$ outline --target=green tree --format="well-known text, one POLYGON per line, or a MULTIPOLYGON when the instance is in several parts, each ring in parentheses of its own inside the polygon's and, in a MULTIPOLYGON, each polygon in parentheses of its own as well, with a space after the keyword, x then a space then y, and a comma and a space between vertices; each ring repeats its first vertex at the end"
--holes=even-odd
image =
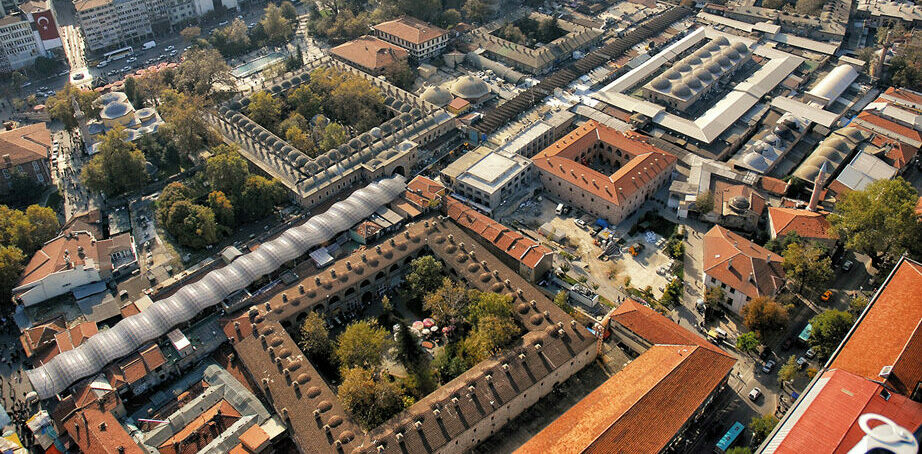
MULTIPOLYGON (((445 276, 440 287, 433 291, 425 293, 423 300, 423 308, 432 314, 432 318, 441 326, 453 325, 459 317, 466 309, 469 302, 468 293, 464 286, 456 283, 445 276)), ((489 305, 493 301, 486 301, 482 304, 489 305)), ((411 282, 411 289, 415 285, 411 282)))
POLYGON ((222 144, 212 149, 213 155, 205 162, 205 174, 213 191, 219 191, 233 198, 240 197, 245 187, 249 174, 247 161, 240 155, 234 147, 222 144))
POLYGON ((439 21, 439 25, 443 27, 450 28, 456 25, 461 22, 462 18, 461 13, 456 9, 450 9, 443 11, 440 17, 439 21))
POLYGON ((197 26, 188 26, 180 31, 180 36, 187 42, 194 42, 201 34, 201 28, 197 26))
POLYGON ((695 200, 695 209, 699 214, 703 214, 711 212, 714 208, 714 197, 712 192, 707 191, 698 195, 695 200))
MULTIPOLYGON (((286 100, 287 104, 298 114, 305 119, 310 119, 321 112, 322 104, 322 100, 311 89, 309 85, 303 85, 290 92, 286 100)), ((308 129, 308 125, 298 123, 298 126, 305 130, 308 129)))
POLYGON ((250 99, 250 103, 247 107, 249 117, 254 121, 270 130, 274 130, 281 118, 282 108, 282 102, 266 91, 261 91, 252 95, 250 99))
POLYGON ((58 235, 61 226, 56 214, 52 208, 38 205, 31 205, 25 210, 25 215, 29 225, 29 238, 31 243, 30 247, 23 248, 24 251, 32 252, 39 249, 44 243, 58 235))
POLYGON ((234 209, 233 204, 222 191, 211 191, 208 196, 208 206, 213 212, 218 223, 224 226, 231 227, 235 226, 234 209))
POLYGON ((11 290, 15 287, 24 268, 24 262, 26 257, 20 249, 14 246, 0 245, 0 301, 3 301, 3 306, 7 308, 11 297, 11 290))
POLYGON ((779 384, 783 384, 785 382, 789 382, 795 379, 799 370, 799 367, 796 362, 797 358, 792 354, 787 360, 784 365, 779 368, 778 375, 778 380, 779 384))
POLYGON ((319 145, 319 149, 324 151, 335 148, 344 143, 348 140, 348 134, 343 126, 334 122, 332 122, 324 128, 322 138, 319 145))
POLYGON ((568 314, 572 315, 575 311, 573 307, 569 303, 569 298, 567 290, 559 290, 555 296, 553 302, 562 310, 568 314))
POLYGON ((489 18, 490 12, 490 8, 483 0, 466 0, 462 8, 462 11, 469 20, 477 22, 484 22, 489 18))
POLYGON ((417 76, 416 72, 408 64, 405 60, 398 60, 384 68, 383 74, 387 80, 396 86, 405 90, 410 90, 412 88, 417 76))
POLYGON ((804 242, 803 238, 796 232, 792 232, 786 235, 782 235, 770 240, 765 244, 765 248, 775 253, 783 254, 791 244, 800 243, 798 244, 803 244, 804 242))
POLYGON ((227 57, 236 56, 244 53, 250 50, 251 43, 246 24, 240 19, 236 19, 228 25, 224 27, 213 30, 210 40, 211 44, 223 55, 227 57))
POLYGON ((88 118, 95 117, 98 113, 98 108, 93 105, 93 101, 100 95, 94 91, 87 90, 83 90, 74 86, 68 82, 55 95, 48 98, 45 103, 50 117, 54 120, 61 121, 67 130, 75 130, 78 126, 78 122, 75 116, 74 102, 75 100, 80 108, 88 118))
POLYGON ((182 91, 202 96, 206 96, 212 93, 216 88, 221 87, 229 88, 234 86, 233 78, 223 56, 217 50, 209 48, 192 48, 184 54, 184 59, 180 64, 176 72, 175 85, 182 91))
POLYGON ((425 295, 437 289, 442 285, 443 273, 443 264, 431 255, 426 255, 413 260, 410 265, 410 271, 406 276, 406 281, 409 286, 414 298, 421 298, 425 295))
POLYGON ((351 323, 337 339, 336 355, 343 367, 377 367, 382 361, 384 356, 393 343, 392 339, 388 332, 374 321, 363 320, 351 323))
POLYGON ((205 147, 211 134, 208 126, 205 122, 202 107, 205 103, 200 96, 188 95, 171 90, 163 90, 158 97, 160 101, 159 110, 165 122, 161 127, 162 135, 168 138, 174 147, 180 152, 182 157, 188 157, 193 156, 205 147))
POLYGON ((749 428, 753 434, 752 445, 759 445, 772 431, 778 423, 779 419, 773 415, 770 414, 759 417, 753 417, 749 425, 749 428))
POLYGON ((782 329, 786 326, 788 319, 788 311, 778 303, 770 298, 766 297, 758 297, 753 299, 742 308, 741 313, 744 325, 761 335, 765 335, 771 332, 782 329))
POLYGON ((124 82, 124 93, 133 106, 137 109, 143 108, 144 103, 143 95, 140 91, 136 77, 127 77, 124 82))
POLYGON ((827 310, 813 317, 810 322, 811 326, 811 331, 809 343, 821 358, 829 358, 843 339, 855 321, 855 317, 851 314, 847 312, 838 310, 827 310))
POLYGON ((125 140, 122 128, 118 127, 110 130, 100 140, 98 148, 99 152, 83 167, 80 178, 83 184, 91 191, 104 193, 108 196, 113 196, 140 189, 146 184, 147 178, 144 155, 133 143, 125 140))
POLYGON ((242 206, 241 213, 243 219, 250 220, 259 219, 269 215, 274 211, 275 207, 284 201, 286 197, 286 189, 278 180, 269 180, 261 176, 251 175, 246 180, 243 191, 241 195, 241 202, 237 204, 242 206))
POLYGON ((302 324, 300 331, 300 335, 298 344, 301 349, 312 361, 319 360, 328 362, 332 361, 334 348, 332 341, 331 343, 329 332, 325 322, 318 312, 310 311, 302 324))
POLYGON ((284 130, 284 134, 286 141, 299 150, 312 157, 317 155, 317 151, 316 146, 309 134, 305 133, 302 129, 297 126, 291 126, 284 130))
POLYGON ((471 364, 461 355, 461 346, 457 343, 449 343, 437 353, 432 363, 432 367, 436 370, 441 383, 447 383, 463 373, 470 368, 471 364))
POLYGON ((760 344, 759 336, 753 331, 749 331, 741 334, 737 337, 736 342, 736 346, 739 351, 746 353, 751 353, 755 352, 760 344))
POLYGON ((463 341, 463 349, 471 364, 476 364, 488 358, 517 339, 522 329, 510 318, 503 318, 490 315, 480 319, 476 327, 463 341))
POLYGON ((282 13, 282 9, 270 2, 266 7, 264 17, 260 22, 270 44, 277 45, 287 42, 291 37, 293 33, 292 21, 286 18, 282 13))
POLYGON ((181 182, 172 182, 165 187, 162 191, 156 202, 156 215, 158 223, 162 225, 166 225, 169 215, 170 209, 176 202, 183 201, 191 201, 194 195, 192 191, 181 182))
POLYGON ((297 21, 298 17, 298 14, 296 9, 292 2, 286 0, 280 3, 279 8, 281 13, 283 17, 292 22, 297 21))
POLYGON ((403 391, 397 383, 382 377, 376 377, 376 373, 370 369, 359 367, 353 367, 345 370, 343 374, 343 380, 338 389, 337 394, 343 405, 354 419, 367 429, 375 428, 403 409, 404 395, 403 391))
POLYGON ((902 176, 892 180, 880 180, 872 183, 862 190, 847 192, 837 204, 835 212, 829 215, 829 220, 836 233, 845 241, 845 246, 869 256, 875 269, 879 267, 885 259, 897 257, 907 251, 918 252, 920 247, 920 221, 914 210, 919 197, 918 193, 902 176))
POLYGON ((798 293, 802 294, 805 288, 810 289, 818 289, 827 283, 832 276, 832 265, 831 260, 820 247, 813 244, 806 245, 794 242, 788 245, 783 255, 783 267, 787 277, 796 283, 798 293))
POLYGON ((470 303, 463 308, 466 319, 471 325, 478 326, 480 321, 490 317, 494 317, 502 319, 512 319, 513 315, 513 310, 512 299, 507 296, 492 292, 478 292, 470 299, 470 303))
POLYGON ((44 192, 45 185, 39 184, 36 180, 25 173, 14 168, 10 171, 9 186, 9 190, 3 197, 5 201, 14 205, 20 206, 34 200, 44 192))
POLYGON ((868 298, 862 295, 856 295, 850 300, 848 312, 853 315, 856 319, 860 314, 864 312, 869 303, 868 298))
POLYGON ((659 303, 668 308, 672 308, 680 304, 683 291, 683 283, 681 279, 675 278, 665 287, 664 292, 659 301, 659 303))
POLYGON ((180 245, 196 249, 201 249, 208 245, 217 242, 217 225, 214 214, 210 208, 195 204, 185 200, 174 203, 170 208, 165 227, 167 231, 175 237, 180 245))

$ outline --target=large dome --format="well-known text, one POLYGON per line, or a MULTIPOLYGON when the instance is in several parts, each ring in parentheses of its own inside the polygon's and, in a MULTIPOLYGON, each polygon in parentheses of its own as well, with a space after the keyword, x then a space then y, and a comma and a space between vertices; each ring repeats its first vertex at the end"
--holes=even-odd
POLYGON ((733 64, 730 60, 730 59, 725 56, 722 55, 718 57, 717 56, 716 61, 724 68, 729 68, 733 66, 733 64))
POLYGON ((487 95, 489 92, 489 87, 480 79, 469 75, 465 75, 457 79, 452 85, 450 91, 455 96, 466 99, 477 99, 487 95))
POLYGON ((757 153, 753 152, 749 152, 744 156, 742 160, 745 164, 754 169, 760 171, 765 171, 769 166, 768 162, 766 161, 764 157, 757 153))
POLYGON ((717 61, 713 60, 706 65, 706 69, 710 72, 715 75, 718 75, 722 73, 722 69, 720 64, 717 61))
POLYGON ((743 54, 747 53, 749 49, 747 45, 741 42, 735 42, 732 47, 741 54, 743 54))
POLYGON ((426 89, 420 96, 422 100, 429 102, 440 107, 442 107, 450 103, 453 98, 452 94, 447 90, 438 86, 433 86, 426 89))
POLYGON ((729 44, 729 40, 724 36, 721 36, 717 38, 713 41, 715 42, 721 46, 725 46, 729 44))
POLYGON ((122 117, 129 113, 129 107, 127 103, 119 102, 111 102, 106 105, 100 113, 100 117, 104 119, 117 119, 122 117))
POLYGON ((675 67, 675 69, 682 73, 692 72, 692 67, 688 64, 684 63, 681 63, 675 67))
POLYGON ((738 213, 744 212, 750 208, 750 202, 745 196, 740 195, 734 197, 730 200, 729 204, 732 210, 738 213))

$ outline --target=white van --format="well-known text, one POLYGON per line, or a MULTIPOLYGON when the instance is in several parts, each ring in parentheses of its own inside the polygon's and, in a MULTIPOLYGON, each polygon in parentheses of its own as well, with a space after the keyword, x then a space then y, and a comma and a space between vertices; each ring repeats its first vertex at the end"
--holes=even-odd
POLYGON ((564 210, 564 205, 563 203, 559 203, 556 208, 556 210, 555 210, 557 215, 562 215, 564 210))
POLYGON ((142 47, 144 50, 148 50, 153 48, 156 47, 156 42, 152 40, 153 41, 150 41, 143 43, 142 47))

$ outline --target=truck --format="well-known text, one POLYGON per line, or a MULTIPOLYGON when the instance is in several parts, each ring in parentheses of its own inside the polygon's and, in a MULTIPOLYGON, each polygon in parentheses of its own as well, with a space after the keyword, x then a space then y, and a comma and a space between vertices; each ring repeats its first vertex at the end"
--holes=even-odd
POLYGON ((143 51, 144 50, 148 50, 153 48, 156 47, 156 42, 152 40, 142 44, 143 51))

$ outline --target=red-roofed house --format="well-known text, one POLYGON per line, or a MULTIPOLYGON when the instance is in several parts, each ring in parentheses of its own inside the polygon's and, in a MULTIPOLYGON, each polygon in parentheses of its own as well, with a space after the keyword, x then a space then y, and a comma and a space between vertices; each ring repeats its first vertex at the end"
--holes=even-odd
POLYGON ((376 76, 382 74, 386 68, 401 62, 405 62, 408 56, 408 52, 402 48, 370 35, 365 35, 330 49, 330 53, 349 64, 376 76))
POLYGON ((125 234, 99 241, 88 231, 64 231, 61 235, 47 242, 40 250, 36 252, 26 266, 17 285, 13 290, 14 298, 29 306, 66 293, 80 286, 97 282, 127 273, 137 267, 136 252, 130 235, 125 234))
POLYGON ((49 131, 44 123, 38 123, 9 130, 0 131, 0 194, 9 191, 13 176, 16 172, 20 172, 41 185, 51 184, 51 177, 49 167, 52 142, 49 131))
POLYGON ((556 199, 575 206, 588 213, 605 219, 612 224, 617 224, 629 216, 656 192, 661 187, 669 182, 676 162, 675 156, 655 147, 644 136, 633 133, 624 133, 590 120, 533 157, 533 164, 538 170, 541 183, 556 199), (594 169, 590 165, 601 166, 614 173, 606 174, 594 169))
POLYGON ((645 306, 628 299, 612 316, 612 332, 621 339, 637 342, 644 352, 517 450, 516 454, 621 453, 651 453, 666 452, 681 438, 689 424, 705 413, 717 394, 723 389, 736 360, 725 352, 645 306))
POLYGON ((721 287, 727 298, 726 304, 734 313, 739 313, 742 307, 754 298, 775 295, 784 286, 784 272, 782 266, 783 260, 781 256, 753 243, 745 238, 720 226, 715 226, 703 237, 703 258, 704 280, 707 287, 721 287))
POLYGON ((124 394, 130 389, 137 395, 141 394, 151 387, 161 382, 166 377, 161 377, 161 367, 166 363, 166 359, 159 347, 154 343, 121 360, 107 369, 106 374, 110 383, 120 394, 124 394))
POLYGON ((445 213, 466 230, 473 233, 474 237, 511 268, 515 269, 525 278, 533 283, 542 279, 553 266, 553 251, 547 247, 495 221, 452 197, 445 197, 445 213))
POLYGON ((136 443, 112 413, 106 410, 101 410, 92 404, 73 414, 64 421, 64 427, 72 440, 77 444, 79 452, 99 454, 142 454, 146 453, 136 443))
POLYGON ((838 239, 824 213, 800 209, 777 207, 768 207, 768 228, 771 239, 795 233, 805 239, 822 244, 831 249, 838 239))
POLYGON ((386 41, 407 49, 412 56, 418 60, 424 60, 437 55, 446 47, 449 39, 449 32, 443 29, 409 16, 403 16, 396 19, 378 24, 372 27, 376 36, 386 41))
POLYGON ((901 88, 889 87, 880 97, 901 106, 908 107, 919 110, 922 110, 922 94, 905 88, 901 88))
POLYGON ((858 425, 858 419, 862 414, 873 413, 885 416, 912 433, 917 433, 922 426, 922 320, 922 264, 904 257, 898 263, 817 377, 811 382, 762 446, 763 453, 799 453, 808 449, 812 452, 846 453, 864 436, 858 425))
POLYGON ((749 186, 740 184, 734 184, 721 180, 715 180, 712 184, 712 191, 714 203, 711 211, 707 213, 700 213, 701 220, 718 224, 728 228, 752 232, 756 230, 766 206, 766 200, 764 196, 749 186))
POLYGON ((869 111, 862 111, 853 121, 855 125, 859 126, 867 130, 880 134, 908 145, 917 149, 922 147, 922 137, 918 131, 885 118, 869 111))

